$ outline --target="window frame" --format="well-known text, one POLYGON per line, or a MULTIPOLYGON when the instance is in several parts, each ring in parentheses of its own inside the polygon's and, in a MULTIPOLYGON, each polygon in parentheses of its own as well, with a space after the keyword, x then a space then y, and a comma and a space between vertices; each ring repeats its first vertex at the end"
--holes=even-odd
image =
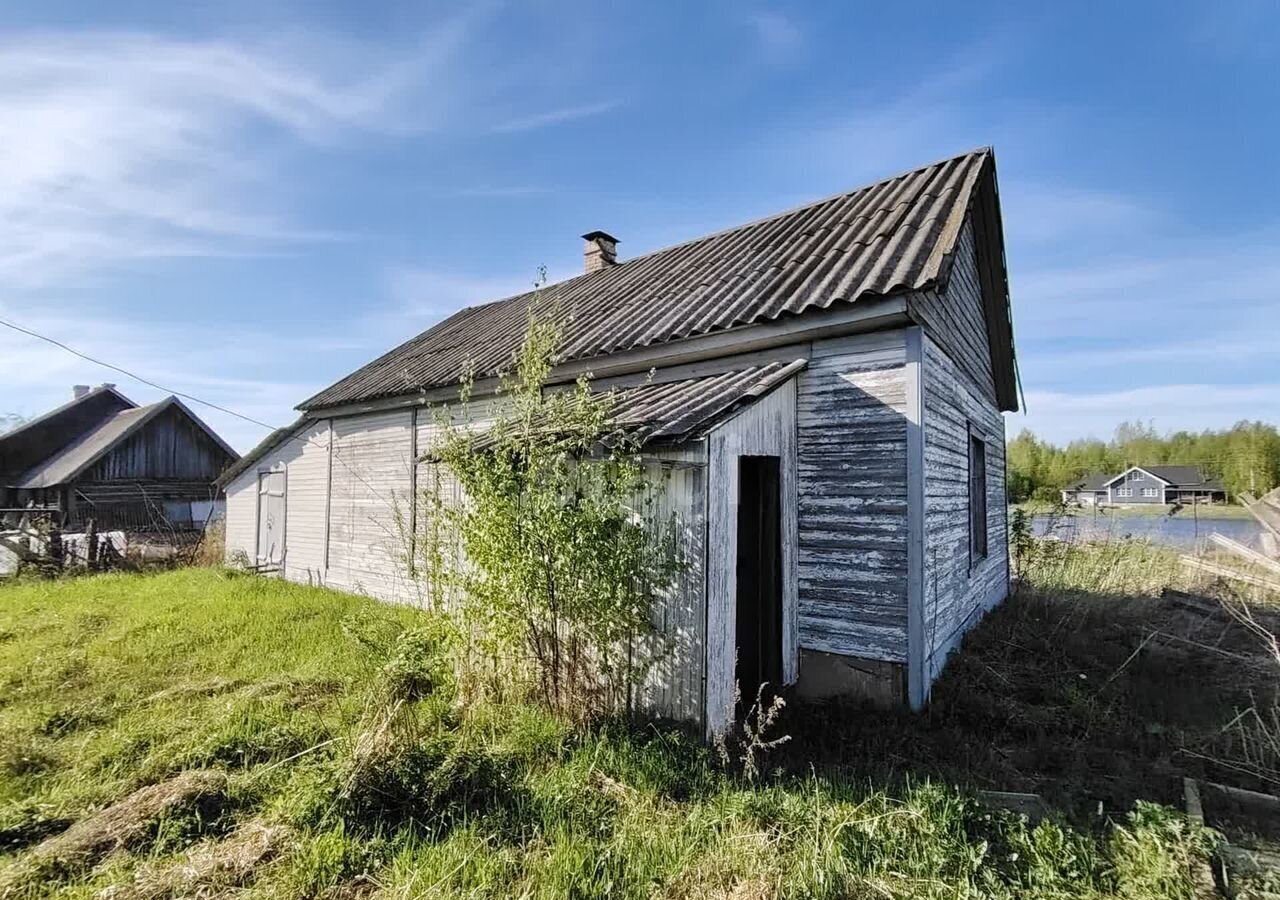
POLYGON ((1159 490, 1155 487, 1142 487, 1142 497, 1147 498, 1159 498, 1159 490))
POLYGON ((1133 494, 1133 488, 1125 486, 1117 489, 1117 496, 1124 498, 1132 498, 1133 494))
POLYGON ((990 477, 989 460, 989 442, 985 433, 971 422, 967 430, 966 502, 969 566, 970 573, 990 556, 990 525, 989 482, 990 477), (975 473, 975 449, 981 449, 981 474, 975 473), (975 497, 980 497, 981 517, 976 514, 975 497), (981 493, 976 495, 974 488, 981 477, 981 493))

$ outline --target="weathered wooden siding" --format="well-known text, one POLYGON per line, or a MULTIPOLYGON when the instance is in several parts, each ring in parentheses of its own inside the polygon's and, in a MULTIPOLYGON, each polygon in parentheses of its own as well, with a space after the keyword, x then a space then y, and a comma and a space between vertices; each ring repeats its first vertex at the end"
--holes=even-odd
POLYGON ((893 662, 905 662, 907 651, 907 547, 906 438, 904 373, 905 345, 901 330, 814 342, 808 368, 798 376, 797 420, 798 440, 798 530, 799 644, 804 649, 893 662))
POLYGON ((654 487, 653 505, 649 512, 656 524, 673 523, 683 553, 684 571, 651 611, 656 636, 636 643, 638 652, 651 654, 654 661, 637 698, 637 708, 650 714, 695 723, 704 721, 703 679, 706 615, 705 599, 707 536, 707 471, 705 442, 689 448, 657 452, 645 465, 647 478, 654 487))
POLYGON ((328 585, 332 587, 402 603, 416 599, 407 568, 407 529, 412 506, 412 411, 405 410, 333 419, 332 459, 330 472, 328 585))
POLYGON ((1005 439, 1003 418, 993 400, 982 393, 940 346, 926 335, 923 339, 922 384, 923 405, 925 532, 923 595, 923 665, 927 689, 969 626, 1007 596, 1008 578, 1005 478, 1005 439), (988 554, 970 565, 969 504, 968 496, 969 436, 971 426, 983 435, 986 444, 987 478, 988 554))
POLYGON ((798 605, 797 510, 797 446, 796 441, 797 381, 793 378, 712 431, 709 437, 708 500, 706 707, 708 729, 716 730, 733 716, 736 636, 737 509, 739 486, 739 455, 776 455, 780 457, 782 514, 783 623, 783 673, 786 683, 793 683, 797 674, 798 605))
POLYGON ((135 434, 84 471, 77 479, 92 482, 134 479, 190 479, 205 478, 212 482, 229 462, 228 453, 177 409, 170 409, 153 418, 135 434))
POLYGON ((911 310, 925 326, 926 332, 964 372, 982 397, 995 403, 996 395, 987 325, 982 302, 972 215, 966 218, 957 243, 946 292, 929 291, 912 294, 909 300, 911 310))

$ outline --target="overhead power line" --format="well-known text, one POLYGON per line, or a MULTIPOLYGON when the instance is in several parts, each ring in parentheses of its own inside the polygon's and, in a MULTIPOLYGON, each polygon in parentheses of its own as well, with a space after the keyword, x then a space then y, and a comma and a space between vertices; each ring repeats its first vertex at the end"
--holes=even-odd
POLYGON ((166 387, 141 376, 124 368, 91 356, 76 349, 58 340, 1 318, 0 324, 11 329, 55 346, 84 360, 111 370, 156 389, 191 401, 265 428, 272 430, 276 427, 202 398, 166 387))
MULTIPOLYGON (((109 369, 148 386, 219 411, 275 432, 277 427, 199 397, 164 386, 124 368, 86 354, 56 339, 0 318, 0 324, 23 334, 50 344, 93 364, 109 369)), ((334 453, 333 458, 357 480, 376 496, 381 494, 378 488, 367 480, 341 457, 341 453, 334 453)), ((328 445, 293 434, 286 436, 286 440, 312 446, 329 451, 328 445)))

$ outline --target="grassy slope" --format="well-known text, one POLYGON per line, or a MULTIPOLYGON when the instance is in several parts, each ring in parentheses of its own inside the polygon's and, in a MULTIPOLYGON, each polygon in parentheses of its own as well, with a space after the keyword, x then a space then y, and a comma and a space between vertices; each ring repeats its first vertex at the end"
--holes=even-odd
MULTIPOLYGON (((981 735, 956 736, 943 713, 933 723, 879 716, 863 741, 854 718, 841 746, 823 748, 855 764, 773 776, 765 786, 750 786, 716 771, 702 747, 675 731, 607 725, 579 733, 526 706, 455 705, 445 689, 412 703, 411 738, 375 767, 357 767, 358 737, 368 732, 367 699, 378 684, 391 634, 422 619, 417 613, 320 590, 207 569, 152 576, 112 576, 0 587, 0 835, 7 846, 0 867, 47 834, 138 787, 194 767, 220 767, 231 775, 231 805, 220 821, 166 831, 131 854, 117 854, 83 877, 27 887, 29 895, 88 896, 178 858, 202 829, 215 835, 253 817, 286 824, 296 836, 289 852, 257 873, 254 896, 316 896, 337 889, 376 891, 379 896, 775 896, 1191 896, 1187 862, 1198 846, 1178 817, 1150 808, 1119 824, 1049 822, 1033 830, 1016 817, 983 809, 954 788, 920 783, 934 739, 980 745, 981 735), (879 754, 878 739, 896 760, 894 776, 872 787, 860 754, 879 754)), ((1041 723, 1012 725, 1052 740, 1051 708, 1041 723)), ((790 749, 803 762, 798 739, 790 749)))

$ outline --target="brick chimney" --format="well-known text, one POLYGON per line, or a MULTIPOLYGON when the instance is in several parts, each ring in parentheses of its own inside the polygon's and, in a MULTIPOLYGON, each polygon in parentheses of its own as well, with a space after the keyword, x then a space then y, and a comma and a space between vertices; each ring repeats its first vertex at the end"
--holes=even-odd
POLYGON ((89 385, 77 384, 73 386, 73 399, 77 400, 85 396, 91 389, 89 385))
POLYGON ((589 232, 583 235, 585 242, 584 252, 585 272, 590 273, 617 264, 617 254, 616 247, 618 240, 608 233, 598 230, 589 232))

